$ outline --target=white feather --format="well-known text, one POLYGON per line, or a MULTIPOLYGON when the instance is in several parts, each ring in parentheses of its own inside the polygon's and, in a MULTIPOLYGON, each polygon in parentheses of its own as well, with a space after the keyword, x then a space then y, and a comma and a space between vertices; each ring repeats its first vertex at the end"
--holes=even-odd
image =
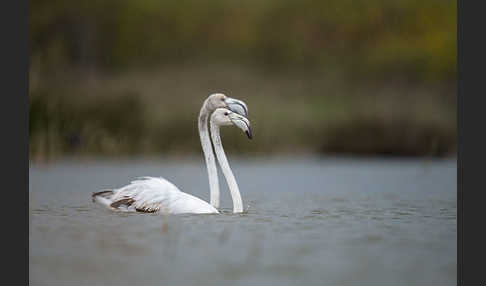
POLYGON ((175 185, 163 178, 151 177, 144 177, 133 181, 128 185, 118 189, 113 190, 113 194, 107 197, 95 196, 95 201, 108 206, 121 200, 128 199, 134 200, 128 207, 124 203, 115 209, 132 212, 137 211, 155 212, 171 214, 192 213, 202 214, 203 213, 219 213, 216 209, 206 202, 196 197, 180 191, 175 185))

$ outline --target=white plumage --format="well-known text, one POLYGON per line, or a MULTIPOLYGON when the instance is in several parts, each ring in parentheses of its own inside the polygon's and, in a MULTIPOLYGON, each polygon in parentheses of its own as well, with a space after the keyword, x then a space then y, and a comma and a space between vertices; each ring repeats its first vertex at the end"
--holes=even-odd
POLYGON ((93 194, 93 199, 97 202, 117 210, 132 212, 156 212, 170 214, 193 213, 199 214, 210 213, 219 213, 215 208, 206 202, 196 197, 180 191, 175 185, 163 178, 151 177, 142 177, 133 181, 128 185, 112 191, 104 191, 93 194))

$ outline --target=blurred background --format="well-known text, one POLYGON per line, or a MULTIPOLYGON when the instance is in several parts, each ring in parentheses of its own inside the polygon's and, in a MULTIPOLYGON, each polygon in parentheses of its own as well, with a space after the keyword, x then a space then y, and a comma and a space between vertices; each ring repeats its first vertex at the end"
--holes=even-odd
POLYGON ((30 4, 30 73, 29 108, 30 160, 38 162, 73 156, 184 156, 201 154, 197 128, 197 115, 204 99, 211 93, 220 92, 245 101, 249 106, 254 138, 250 143, 237 128, 227 128, 222 134, 227 152, 260 156, 315 154, 414 156, 455 156, 456 141, 456 1, 374 0, 288 1, 284 0, 212 1, 180 0, 118 0, 88 1, 34 0, 30 4))
POLYGON ((29 283, 35 285, 161 285, 253 285, 352 285, 457 285, 456 52, 456 0, 332 0, 328 1, 268 0, 110 0, 88 1, 30 0, 29 156, 29 283), (231 198, 221 174, 221 216, 196 215, 166 216, 115 213, 91 202, 91 193, 101 189, 121 187, 140 175, 163 176, 185 191, 209 202, 209 188, 197 128, 197 117, 204 99, 216 91, 247 102, 254 136, 250 142, 238 128, 224 127, 222 139, 242 194, 245 213, 233 216, 231 198))

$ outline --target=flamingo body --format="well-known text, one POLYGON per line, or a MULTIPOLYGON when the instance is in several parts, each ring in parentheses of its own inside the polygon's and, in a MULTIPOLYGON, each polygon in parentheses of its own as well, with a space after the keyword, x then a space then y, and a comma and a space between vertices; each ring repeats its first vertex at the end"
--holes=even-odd
POLYGON ((200 214, 219 213, 212 205, 196 197, 181 191, 173 184, 161 177, 142 177, 131 182, 130 184, 118 189, 98 192, 93 194, 93 201, 100 203, 116 210, 128 212, 146 212, 155 213, 176 214, 191 213, 200 214))

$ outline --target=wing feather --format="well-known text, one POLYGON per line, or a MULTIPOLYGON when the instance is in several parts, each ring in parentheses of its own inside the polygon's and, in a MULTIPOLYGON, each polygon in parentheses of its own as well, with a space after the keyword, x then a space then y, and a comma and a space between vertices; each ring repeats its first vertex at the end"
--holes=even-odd
POLYGON ((118 210, 143 212, 184 213, 217 213, 217 210, 206 202, 200 199, 180 191, 176 186, 165 179, 160 177, 140 177, 130 182, 127 186, 114 190, 110 198, 111 203, 110 207, 118 210))

